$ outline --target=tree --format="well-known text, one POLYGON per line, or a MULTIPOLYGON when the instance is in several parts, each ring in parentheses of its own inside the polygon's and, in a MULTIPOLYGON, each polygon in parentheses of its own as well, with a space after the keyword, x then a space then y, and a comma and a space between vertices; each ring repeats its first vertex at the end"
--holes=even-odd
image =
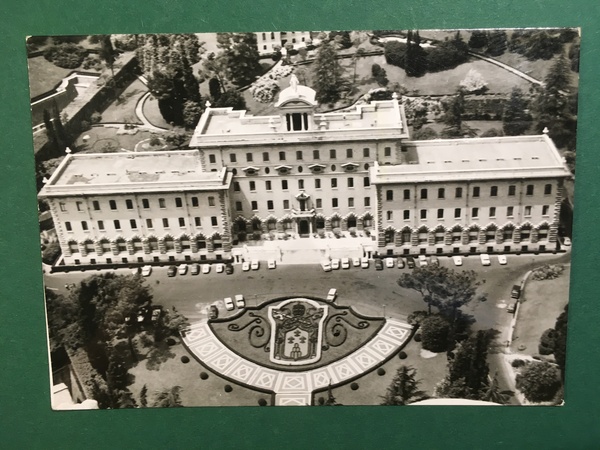
POLYGON ((216 77, 212 77, 209 81, 209 91, 210 95, 214 102, 218 101, 222 93, 221 89, 221 85, 218 78, 216 77))
POLYGON ((232 89, 233 90, 228 90, 222 93, 218 100, 215 103, 214 107, 231 107, 235 110, 242 110, 247 109, 244 97, 237 91, 232 89))
POLYGON ((571 70, 578 73, 579 72, 580 56, 580 43, 575 43, 577 44, 573 44, 569 50, 568 56, 571 62, 570 66, 571 70))
POLYGON ((184 104, 183 109, 183 122, 184 126, 188 129, 194 128, 197 124, 203 111, 203 109, 199 103, 191 100, 187 100, 184 104))
POLYGON ((469 47, 476 49, 482 49, 488 45, 488 32, 480 30, 474 30, 472 33, 468 43, 469 47))
POLYGON ((508 44, 507 34, 501 30, 495 30, 489 32, 487 38, 487 49, 486 53, 490 56, 500 56, 506 51, 508 44))
POLYGON ((386 393, 383 399, 382 405, 392 406, 393 405, 406 405, 414 401, 422 400, 426 393, 418 388, 420 381, 416 380, 416 369, 402 365, 398 369, 390 385, 387 389, 386 393))
POLYGON ((415 140, 430 140, 437 139, 439 138, 438 134, 434 129, 427 127, 423 128, 421 128, 415 131, 414 132, 412 138, 415 140))
POLYGON ((380 86, 386 86, 389 82, 385 69, 384 69, 378 64, 373 64, 371 68, 371 72, 373 77, 380 86))
POLYGON ((215 58, 218 62, 218 66, 220 70, 224 69, 228 80, 236 86, 244 86, 252 82, 261 71, 261 67, 259 61, 259 54, 257 48, 256 36, 252 33, 217 33, 217 44, 221 51, 215 58))
POLYGON ((521 373, 516 376, 516 386, 525 396, 529 401, 538 403, 553 400, 561 387, 560 374, 557 367, 547 362, 534 362, 523 369, 521 373))
POLYGON ((412 77, 418 77, 423 75, 427 71, 426 62, 426 55, 420 45, 420 39, 418 31, 413 32, 409 30, 407 34, 407 42, 406 50, 404 54, 404 68, 407 76, 412 77))
POLYGON ((152 406, 155 407, 167 408, 178 407, 182 407, 181 394, 182 388, 179 386, 173 386, 173 387, 161 390, 156 393, 152 406))
POLYGON ((148 406, 147 399, 147 395, 148 391, 147 386, 148 385, 144 384, 141 389, 140 392, 140 407, 142 407, 144 408, 148 406))
POLYGON ((487 379, 489 372, 489 368, 487 362, 487 349, 490 340, 489 336, 485 331, 479 330, 476 334, 460 344, 453 359, 449 362, 449 371, 448 378, 451 383, 459 379, 464 379, 467 390, 465 398, 479 399, 481 391, 487 384, 487 379))
POLYGON ((86 53, 85 49, 82 47, 73 43, 62 43, 62 44, 50 46, 44 52, 44 58, 57 66, 62 68, 73 69, 78 68, 82 63, 86 53))
MULTIPOLYGON (((358 60, 364 56, 365 52, 364 48, 358 48, 354 54, 352 55, 353 69, 353 74, 352 81, 354 85, 356 82, 356 72, 358 60)), ((374 73, 373 76, 375 77, 374 73)))
POLYGON ((464 103, 464 90, 459 89, 456 95, 455 95, 448 100, 442 103, 445 112, 442 119, 446 126, 442 132, 442 138, 454 138, 473 137, 476 135, 476 131, 463 122, 462 117, 465 108, 464 103))
POLYGON ((531 116, 527 113, 528 107, 528 101, 524 98, 521 89, 514 87, 509 98, 505 104, 502 117, 503 121, 503 130, 505 135, 512 136, 522 135, 531 127, 531 116))
POLYGON ((460 89, 468 93, 484 93, 487 89, 487 83, 484 79, 481 73, 474 69, 470 69, 466 76, 459 84, 460 89))
POLYGON ((496 374, 489 385, 484 389, 480 398, 481 400, 501 404, 508 404, 510 399, 514 394, 514 392, 509 390, 503 390, 500 388, 496 374))
POLYGON ((393 65, 404 68, 405 54, 407 48, 406 44, 396 41, 389 41, 384 44, 384 55, 387 63, 393 65))
POLYGON ((100 40, 101 48, 100 46, 99 56, 105 63, 107 67, 111 70, 111 75, 114 76, 114 63, 116 59, 117 53, 114 49, 112 44, 110 35, 103 35, 100 40))
POLYGON ((176 148, 179 149, 185 146, 185 145, 190 139, 188 135, 184 132, 178 132, 174 131, 166 135, 164 139, 168 144, 172 145, 176 148))
POLYGON ((106 380, 109 390, 114 391, 126 389, 128 383, 127 374, 127 369, 123 360, 115 351, 110 353, 109 359, 109 363, 106 375, 106 380))
POLYGON ((447 318, 439 315, 431 315, 422 321, 420 329, 423 349, 438 353, 446 351, 450 348, 450 343, 449 339, 450 333, 450 324, 447 318))
POLYGON ((556 362, 559 368, 562 380, 564 381, 565 370, 566 354, 567 333, 568 311, 568 305, 566 305, 563 312, 559 316, 555 324, 554 355, 556 362))
POLYGON ((350 31, 331 31, 328 36, 329 41, 333 41, 343 49, 346 49, 352 47, 353 43, 350 37, 350 31))
POLYGON ((316 99, 319 103, 326 104, 333 104, 338 101, 341 97, 342 88, 344 84, 343 74, 343 70, 336 57, 336 51, 329 41, 324 41, 319 48, 314 64, 314 85, 316 92, 316 99))

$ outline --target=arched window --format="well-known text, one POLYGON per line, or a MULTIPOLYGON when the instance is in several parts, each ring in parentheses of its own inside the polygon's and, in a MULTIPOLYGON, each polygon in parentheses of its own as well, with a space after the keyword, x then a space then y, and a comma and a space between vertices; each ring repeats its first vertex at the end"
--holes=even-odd
POLYGON ((149 247, 151 251, 157 251, 159 250, 158 239, 155 237, 149 237, 148 240, 149 247))
POLYGON ((141 252, 143 252, 143 246, 141 240, 141 239, 136 237, 131 240, 132 244, 134 253, 141 252))
POLYGON ((164 242, 165 248, 167 251, 174 250, 174 239, 170 236, 168 236, 164 238, 164 242))
POLYGON ((521 227, 521 242, 525 242, 530 240, 531 234, 531 229, 532 229, 531 225, 526 224, 521 227))
POLYGON ((395 232, 393 229, 388 229, 386 230, 385 231, 385 243, 388 244, 394 242, 395 232))
POLYGON ((196 236, 196 241, 198 249, 205 249, 206 247, 206 239, 204 235, 201 234, 196 236))
POLYGON ((495 226, 488 226, 485 232, 486 240, 486 242, 493 242, 495 239, 497 227, 495 226))
POLYGON ((72 254, 77 253, 79 253, 79 247, 77 242, 75 241, 69 241, 68 246, 72 254))
POLYGON ((402 230, 401 237, 402 244, 410 244, 412 239, 412 230, 409 228, 405 228, 402 230))

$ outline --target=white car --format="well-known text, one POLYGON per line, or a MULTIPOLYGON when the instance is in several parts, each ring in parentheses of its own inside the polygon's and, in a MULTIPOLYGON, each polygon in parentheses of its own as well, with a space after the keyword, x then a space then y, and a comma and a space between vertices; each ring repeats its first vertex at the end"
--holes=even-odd
POLYGON ((276 261, 274 260, 269 260, 268 263, 268 269, 275 269, 276 267, 276 261))
POLYGON ((243 296, 244 295, 238 294, 236 295, 235 296, 235 303, 237 307, 237 308, 241 309, 245 308, 245 300, 243 296))
POLYGON ((368 258, 362 258, 361 261, 361 267, 364 269, 368 269, 370 265, 369 260, 368 258))
POLYGON ((421 254, 418 257, 419 267, 423 267, 428 265, 427 257, 425 255, 421 254))
POLYGON ((331 288, 328 293, 326 300, 334 302, 337 294, 337 290, 335 288, 331 288))
POLYGON ((571 246, 572 243, 570 238, 568 237, 564 237, 563 240, 563 245, 569 247, 567 246, 571 246))
POLYGON ((394 268, 395 266, 395 259, 393 258, 385 258, 385 264, 386 268, 394 268))
POLYGON ((220 263, 218 263, 215 268, 217 273, 222 273, 224 270, 224 264, 220 263))
POLYGON ((228 297, 224 299, 224 301, 226 310, 230 311, 234 309, 234 304, 232 298, 228 297))
POLYGON ((342 258, 341 261, 341 265, 342 269, 349 269, 350 267, 350 259, 348 258, 342 258))
POLYGON ((480 256, 481 262, 483 266, 490 266, 491 262, 490 258, 488 254, 481 254, 480 256))
POLYGON ((203 264, 202 267, 202 272, 203 274, 207 274, 210 273, 211 269, 211 266, 208 264, 203 264))
POLYGON ((454 255, 452 258, 455 265, 458 266, 462 266, 463 262, 462 257, 459 255, 454 255))
POLYGON ((260 262, 257 260, 252 260, 251 265, 251 269, 254 270, 258 270, 260 266, 260 262))
POLYGON ((244 261, 242 265, 242 270, 245 272, 250 270, 250 263, 248 261, 244 261))
POLYGON ((328 272, 332 270, 331 262, 328 260, 324 260, 320 263, 323 270, 323 271, 328 272))
POLYGON ((352 259, 352 263, 353 267, 359 267, 361 266, 361 262, 360 258, 356 257, 352 259))
POLYGON ((331 266, 332 270, 336 270, 340 268, 340 259, 332 259, 331 264, 331 266))
POLYGON ((180 264, 178 268, 178 272, 180 275, 184 275, 187 273, 188 269, 188 265, 186 264, 180 264))
POLYGON ((507 259, 505 255, 498 255, 498 261, 500 265, 506 265, 507 263, 507 259))
POLYGON ((148 265, 146 265, 142 267, 142 271, 141 272, 142 276, 147 277, 152 273, 152 266, 148 265))

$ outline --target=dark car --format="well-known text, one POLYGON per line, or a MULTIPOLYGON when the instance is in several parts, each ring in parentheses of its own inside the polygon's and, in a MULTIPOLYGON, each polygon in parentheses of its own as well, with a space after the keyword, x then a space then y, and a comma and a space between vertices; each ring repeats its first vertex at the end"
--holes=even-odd
POLYGON ((225 273, 228 275, 233 274, 234 270, 233 265, 231 264, 227 264, 225 267, 225 273))
POLYGON ((507 307, 507 313, 512 314, 514 314, 516 310, 517 302, 510 304, 507 307))
POLYGON ((515 285, 512 287, 511 294, 511 298, 515 299, 519 299, 519 298, 521 294, 521 288, 519 285, 515 285))
POLYGON ((172 265, 168 267, 167 274, 168 277, 173 277, 176 275, 177 271, 177 267, 173 265, 172 265))
POLYGON ((383 262, 382 260, 377 258, 377 259, 374 260, 375 268, 377 270, 383 270, 384 266, 383 262))
POLYGON ((210 305, 209 312, 209 318, 212 319, 217 319, 219 315, 219 311, 216 305, 210 305))
POLYGON ((410 256, 406 258, 407 260, 407 264, 408 268, 413 269, 414 269, 416 265, 413 257, 410 256))

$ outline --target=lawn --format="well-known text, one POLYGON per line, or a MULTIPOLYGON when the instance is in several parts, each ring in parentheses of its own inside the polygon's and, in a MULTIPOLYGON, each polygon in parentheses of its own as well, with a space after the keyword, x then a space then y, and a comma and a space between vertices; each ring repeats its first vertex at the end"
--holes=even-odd
POLYGON ((554 327, 557 317, 563 312, 564 306, 568 303, 569 287, 570 282, 569 275, 570 265, 565 265, 565 270, 557 279, 538 281, 529 279, 526 284, 519 310, 518 318, 513 337, 512 351, 520 351, 532 355, 537 355, 540 337, 545 330, 554 327), (526 346, 524 350, 520 350, 522 345, 526 346))
POLYGON ((158 102, 151 94, 144 103, 143 108, 143 112, 145 116, 151 124, 159 128, 170 129, 174 128, 162 117, 158 106, 158 102))
POLYGON ((30 93, 30 99, 43 94, 55 88, 62 80, 65 77, 75 69, 69 69, 61 68, 48 61, 43 56, 28 58, 30 93))
POLYGON ((135 111, 138 100, 149 90, 142 82, 137 79, 135 79, 116 100, 111 103, 102 113, 102 123, 132 123, 143 124, 137 117, 135 111))
POLYGON ((134 134, 125 134, 117 135, 117 129, 104 127, 94 127, 89 130, 82 133, 75 142, 76 147, 82 152, 91 153, 106 151, 107 148, 123 148, 132 151, 137 143, 145 139, 149 139, 153 134, 147 131, 139 131, 134 134), (83 139, 85 135, 89 136, 88 142, 84 144, 83 139))
MULTIPOLYGON (((503 123, 500 121, 494 121, 475 120, 471 121, 464 121, 463 123, 468 126, 475 130, 476 130, 477 136, 480 136, 488 130, 495 129, 502 132, 503 123)), ((433 123, 429 123, 424 126, 424 128, 430 128, 434 130, 440 134, 446 126, 444 123, 438 122, 433 123)))

